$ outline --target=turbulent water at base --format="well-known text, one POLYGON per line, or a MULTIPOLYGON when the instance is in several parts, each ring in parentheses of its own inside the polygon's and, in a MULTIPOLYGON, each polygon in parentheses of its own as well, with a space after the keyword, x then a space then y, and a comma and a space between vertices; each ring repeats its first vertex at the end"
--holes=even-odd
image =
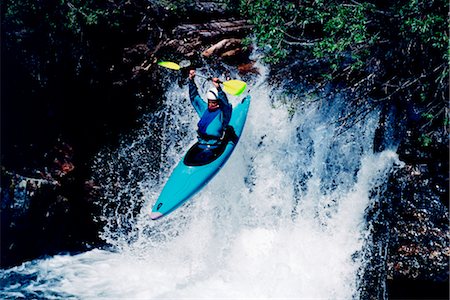
MULTIPOLYGON (((102 183, 105 194, 99 201, 102 211, 100 220, 106 224, 101 236, 111 247, 107 249, 98 249, 75 255, 61 255, 27 262, 17 267, 1 271, 1 297, 98 299, 140 298, 145 299, 174 298, 232 298, 359 299, 363 274, 369 262, 371 227, 366 221, 365 212, 377 198, 377 190, 399 162, 395 152, 390 150, 374 154, 372 146, 379 113, 375 110, 362 121, 339 135, 336 121, 346 110, 346 103, 341 97, 312 101, 285 94, 267 84, 266 75, 262 75, 248 86, 253 100, 241 140, 226 165, 206 187, 182 207, 166 217, 153 222, 148 216, 151 208, 169 175, 188 147, 194 143, 197 118, 187 99, 187 86, 170 85, 162 109, 145 117, 142 127, 136 134, 123 141, 119 148, 106 150, 99 154, 95 162, 96 180, 102 183)), ((209 86, 200 85, 203 92, 209 86)), ((230 97, 232 103, 239 98, 230 97)))

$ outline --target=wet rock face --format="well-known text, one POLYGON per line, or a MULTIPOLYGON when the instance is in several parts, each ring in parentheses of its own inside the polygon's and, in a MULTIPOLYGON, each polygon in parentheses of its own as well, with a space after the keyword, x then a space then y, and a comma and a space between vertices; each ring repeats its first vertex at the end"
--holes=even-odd
POLYGON ((400 145, 398 151, 400 159, 406 163, 405 167, 393 176, 392 180, 389 184, 389 193, 387 197, 391 197, 390 238, 388 257, 388 277, 401 280, 408 279, 441 282, 447 282, 449 275, 450 242, 449 223, 449 185, 448 134, 443 130, 435 130, 428 144, 421 141, 421 133, 420 126, 414 122, 410 121, 411 123, 403 141, 400 145))
POLYGON ((392 175, 387 187, 387 192, 383 201, 387 205, 383 213, 386 217, 386 240, 387 246, 386 265, 387 285, 388 295, 397 298, 434 299, 448 299, 449 260, 450 256, 449 209, 448 211, 449 192, 448 135, 445 131, 436 128, 430 138, 430 143, 424 143, 421 139, 423 125, 408 117, 404 136, 397 150, 400 160, 405 161, 405 166, 392 175))
MULTIPOLYGON (((415 156, 415 160, 402 158, 406 165, 396 167, 388 180, 379 187, 373 190, 373 202, 366 212, 368 225, 372 233, 368 241, 367 253, 368 263, 362 273, 360 291, 362 299, 448 299, 449 260, 450 256, 449 212, 446 203, 448 196, 448 189, 440 189, 442 181, 445 177, 445 170, 441 170, 431 161, 429 153, 422 152, 423 157, 429 158, 426 164, 415 156)), ((420 149, 416 145, 415 149, 409 148, 408 152, 420 149)), ((401 146, 399 152, 399 157, 404 154, 401 146)))
POLYGON ((413 167, 409 165, 399 172, 391 182, 392 204, 390 238, 388 257, 388 277, 396 279, 412 279, 442 281, 447 280, 448 275, 450 251, 449 244, 450 237, 448 221, 449 215, 447 207, 443 204, 443 200, 436 191, 436 185, 428 168, 424 165, 413 167))
POLYGON ((60 140, 50 150, 45 153, 41 167, 22 169, 20 173, 9 171, 3 168, 1 175, 1 235, 2 239, 1 248, 1 267, 7 267, 19 264, 23 261, 46 255, 52 255, 64 251, 81 251, 100 243, 96 233, 99 229, 93 221, 91 199, 95 197, 96 187, 90 182, 84 182, 87 170, 80 162, 75 160, 73 154, 73 148, 65 142, 60 140))

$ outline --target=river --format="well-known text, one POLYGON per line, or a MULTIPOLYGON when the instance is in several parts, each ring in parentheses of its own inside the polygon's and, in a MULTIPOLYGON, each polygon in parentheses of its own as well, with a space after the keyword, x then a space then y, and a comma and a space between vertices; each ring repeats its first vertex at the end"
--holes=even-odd
MULTIPOLYGON (((102 210, 99 219, 106 224, 100 235, 109 246, 74 255, 64 254, 26 262, 19 266, 1 271, 1 298, 89 299, 234 298, 359 299, 366 269, 370 263, 372 229, 366 217, 366 210, 378 200, 376 190, 383 186, 391 172, 402 165, 393 148, 374 154, 373 141, 380 112, 374 110, 362 121, 342 133, 336 120, 346 111, 346 101, 338 95, 327 99, 300 98, 268 84, 266 67, 260 66, 261 74, 249 84, 248 91, 252 97, 251 107, 241 140, 226 165, 204 189, 178 210, 156 221, 150 219, 149 212, 170 173, 189 146, 194 143, 197 118, 187 99, 187 86, 165 83, 168 87, 162 108, 154 113, 143 116, 142 127, 133 134, 125 138, 118 149, 106 149, 97 155, 93 167, 96 179, 103 185, 104 196, 97 201, 102 210)), ((209 84, 203 85, 197 78, 200 89, 205 92, 209 84)), ((236 103, 240 98, 230 96, 230 101, 236 103)))

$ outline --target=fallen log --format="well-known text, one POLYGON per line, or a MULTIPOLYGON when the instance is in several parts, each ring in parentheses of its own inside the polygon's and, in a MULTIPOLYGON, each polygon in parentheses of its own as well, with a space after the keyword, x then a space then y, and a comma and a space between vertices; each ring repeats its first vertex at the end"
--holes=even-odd
POLYGON ((173 36, 177 39, 199 39, 204 41, 210 39, 219 38, 223 38, 226 36, 243 37, 249 33, 253 26, 249 24, 247 20, 216 20, 208 23, 200 24, 183 24, 176 27, 172 32, 173 36))
POLYGON ((232 56, 237 54, 237 52, 240 52, 242 48, 241 39, 231 38, 227 39, 224 39, 217 43, 212 46, 206 50, 202 52, 202 56, 206 57, 210 57, 214 55, 222 57, 227 57, 232 56))
POLYGON ((197 24, 182 24, 175 27, 170 34, 163 39, 160 39, 158 43, 152 43, 156 46, 150 48, 146 53, 146 58, 137 69, 139 74, 142 70, 147 71, 157 60, 167 56, 167 53, 175 53, 185 58, 192 58, 196 56, 200 53, 205 57, 217 56, 223 58, 242 61, 242 57, 247 56, 247 51, 244 51, 241 43, 242 39, 250 33, 252 27, 247 20, 223 19, 218 19, 207 23, 197 24))

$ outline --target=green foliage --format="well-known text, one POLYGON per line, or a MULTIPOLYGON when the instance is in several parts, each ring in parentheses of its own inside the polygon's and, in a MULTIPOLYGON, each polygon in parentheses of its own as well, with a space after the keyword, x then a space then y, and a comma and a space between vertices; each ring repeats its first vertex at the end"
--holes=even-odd
POLYGON ((2 38, 6 49, 10 55, 14 55, 16 60, 22 63, 25 68, 29 70, 30 75, 42 86, 46 84, 49 66, 61 62, 66 65, 72 65, 74 70, 79 69, 81 60, 87 61, 87 52, 90 44, 95 43, 89 34, 93 32, 118 30, 120 26, 120 8, 112 2, 89 0, 85 1, 79 0, 52 0, 48 1, 38 0, 10 0, 6 2, 2 26, 5 33, 2 38))
POLYGON ((422 113, 422 117, 423 117, 428 120, 432 120, 434 117, 434 115, 430 113, 422 113))
MULTIPOLYGON (((365 0, 360 1, 314 0, 297 1, 289 0, 272 1, 268 0, 241 0, 241 9, 243 14, 249 17, 254 25, 254 35, 259 47, 266 50, 266 62, 273 64, 279 63, 291 53, 302 53, 302 58, 316 62, 316 68, 321 74, 312 78, 322 80, 322 84, 333 81, 344 84, 357 96, 349 105, 356 110, 367 102, 363 99, 377 99, 376 103, 398 105, 400 110, 405 110, 405 99, 411 99, 411 105, 421 112, 420 130, 432 133, 449 120, 445 115, 448 102, 449 80, 449 2, 445 0, 422 1, 416 0, 396 0, 388 2, 365 0)), ((420 141, 425 146, 432 142, 424 134, 420 141)))
POLYGON ((419 141, 421 145, 421 146, 425 147, 429 147, 432 143, 432 139, 429 135, 425 134, 423 134, 419 137, 419 141))
POLYGON ((120 26, 116 18, 119 12, 116 6, 100 1, 95 1, 91 0, 87 1, 75 0, 69 1, 65 0, 53 1, 41 1, 17 0, 15 1, 7 1, 4 21, 10 31, 16 29, 25 29, 31 31, 35 28, 39 27, 39 22, 43 21, 49 26, 54 29, 62 27, 74 33, 79 33, 86 27, 97 25, 100 21, 105 22, 109 26, 115 27, 120 26))
MULTIPOLYGON (((61 0, 61 5, 65 5, 68 9, 66 14, 66 18, 67 22, 64 22, 64 26, 70 31, 80 33, 80 32, 84 26, 91 26, 99 24, 99 20, 109 20, 111 16, 111 20, 118 14, 118 10, 111 10, 111 11, 104 9, 96 8, 94 4, 96 2, 82 1, 71 1, 61 0)), ((120 25, 118 23, 113 21, 109 25, 113 27, 117 27, 120 25)))
POLYGON ((289 45, 306 45, 308 41, 308 33, 304 30, 309 26, 320 26, 323 33, 321 39, 312 44, 312 52, 316 58, 328 58, 333 68, 337 69, 340 62, 347 56, 347 51, 352 51, 351 57, 357 69, 363 65, 362 59, 369 54, 365 49, 377 41, 379 36, 369 34, 367 28, 369 22, 368 15, 374 9, 372 5, 367 3, 357 4, 343 4, 338 1, 305 1, 300 4, 296 1, 276 1, 264 0, 248 1, 242 0, 241 5, 242 10, 251 20, 255 27, 255 33, 258 45, 267 48, 267 61, 276 63, 286 56, 289 50, 289 45), (287 31, 303 32, 305 36, 293 36, 287 31))
POLYGON ((275 63, 287 56, 287 51, 281 44, 285 34, 286 24, 286 17, 289 16, 293 8, 291 3, 286 3, 268 0, 252 1, 247 1, 243 0, 241 3, 242 11, 248 16, 255 27, 254 31, 257 36, 257 42, 259 47, 263 47, 267 54, 264 61, 271 63, 275 63))
POLYGON ((174 1, 166 0, 159 0, 154 2, 154 4, 168 11, 175 12, 179 14, 184 14, 189 6, 192 5, 192 1, 186 0, 172 0, 174 1))
POLYGON ((313 51, 316 57, 320 58, 327 57, 329 58, 333 70, 337 70, 340 64, 346 57, 349 51, 351 54, 351 59, 353 63, 352 68, 357 69, 361 68, 364 64, 363 60, 367 57, 369 53, 363 50, 377 41, 377 35, 370 36, 367 30, 368 16, 372 6, 368 4, 358 4, 350 6, 342 5, 333 5, 331 11, 321 15, 324 20, 323 28, 325 33, 324 37, 315 46, 313 51))
POLYGON ((448 61, 449 57, 449 40, 448 31, 449 27, 447 14, 449 5, 447 1, 425 1, 411 0, 399 8, 399 16, 400 20, 399 33, 403 39, 422 44, 435 49, 442 53, 443 58, 448 61))
MULTIPOLYGON (((203 3, 197 1, 185 0, 150 0, 152 6, 156 7, 160 10, 164 10, 168 15, 174 16, 182 18, 186 18, 193 17, 196 12, 197 14, 199 10, 208 11, 208 9, 204 9, 203 3)), ((231 12, 237 12, 238 8, 236 2, 239 2, 239 0, 216 0, 209 3, 213 7, 222 11, 231 12)))
POLYGON ((444 118, 443 125, 445 126, 449 126, 450 125, 450 121, 449 116, 446 115, 444 118))
POLYGON ((267 48, 267 61, 277 63, 289 53, 290 46, 297 44, 301 46, 310 45, 312 52, 316 58, 326 59, 334 70, 339 69, 343 61, 350 61, 352 69, 356 70, 362 69, 373 52, 373 48, 381 43, 417 41, 424 45, 433 47, 442 53, 448 61, 448 2, 443 0, 429 2, 416 0, 402 1, 395 1, 386 7, 379 8, 370 1, 315 1, 309 0, 300 2, 287 0, 276 1, 266 0, 241 0, 241 11, 249 17, 254 25, 254 32, 259 46, 267 48), (308 26, 320 27, 322 33, 319 39, 311 39, 308 35, 308 26), (301 32, 298 36, 289 35, 288 31, 301 32))

